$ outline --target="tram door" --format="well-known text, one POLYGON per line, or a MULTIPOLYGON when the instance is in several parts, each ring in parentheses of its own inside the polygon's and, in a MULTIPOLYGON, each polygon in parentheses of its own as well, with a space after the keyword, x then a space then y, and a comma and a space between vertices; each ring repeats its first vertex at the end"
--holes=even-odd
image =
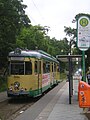
POLYGON ((37 59, 36 61, 35 59, 35 68, 36 76, 37 84, 38 94, 41 94, 42 92, 42 81, 41 68, 41 60, 37 59))

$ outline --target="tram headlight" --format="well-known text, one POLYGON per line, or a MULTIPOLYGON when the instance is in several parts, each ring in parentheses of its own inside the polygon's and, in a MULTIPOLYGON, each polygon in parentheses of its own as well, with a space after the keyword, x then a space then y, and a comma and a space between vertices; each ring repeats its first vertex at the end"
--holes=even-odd
POLYGON ((14 84, 14 88, 17 88, 18 89, 20 85, 20 83, 19 82, 15 82, 14 84))

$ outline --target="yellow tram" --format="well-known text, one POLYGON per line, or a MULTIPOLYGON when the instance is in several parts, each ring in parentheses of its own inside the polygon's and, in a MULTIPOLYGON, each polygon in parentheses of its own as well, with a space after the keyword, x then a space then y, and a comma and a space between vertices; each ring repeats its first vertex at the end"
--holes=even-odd
POLYGON ((18 48, 16 48, 15 51, 10 52, 8 57, 9 65, 9 72, 7 84, 8 90, 7 88, 7 93, 8 97, 16 96, 25 95, 33 97, 36 97, 40 95, 48 89, 52 87, 53 85, 57 84, 59 79, 60 79, 59 64, 59 63, 56 58, 50 55, 43 51, 39 50, 35 51, 31 50, 22 50, 18 48))

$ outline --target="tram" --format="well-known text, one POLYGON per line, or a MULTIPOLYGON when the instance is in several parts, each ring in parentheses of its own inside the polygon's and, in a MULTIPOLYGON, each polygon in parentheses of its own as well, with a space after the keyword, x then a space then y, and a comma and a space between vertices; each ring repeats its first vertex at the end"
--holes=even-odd
POLYGON ((59 63, 56 58, 45 52, 41 50, 35 50, 37 51, 31 50, 22 50, 18 48, 16 48, 15 51, 10 52, 8 56, 8 60, 9 64, 8 69, 9 69, 8 71, 7 88, 7 93, 8 97, 19 96, 23 95, 25 96, 36 97, 41 95, 48 89, 53 87, 53 85, 57 84, 60 79, 59 63))

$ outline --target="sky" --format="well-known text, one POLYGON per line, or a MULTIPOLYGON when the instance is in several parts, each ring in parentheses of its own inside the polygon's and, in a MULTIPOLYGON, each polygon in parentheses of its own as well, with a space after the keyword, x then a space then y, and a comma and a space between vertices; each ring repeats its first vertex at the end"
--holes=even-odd
POLYGON ((26 13, 30 19, 31 20, 31 24, 34 25, 48 26, 49 28, 49 32, 46 34, 52 38, 54 37, 58 40, 60 40, 64 38, 66 34, 64 32, 64 26, 74 28, 76 28, 76 23, 72 23, 72 21, 75 17, 77 14, 82 13, 90 14, 90 0, 23 0, 24 4, 28 6, 27 7, 25 11, 26 11, 26 13))

